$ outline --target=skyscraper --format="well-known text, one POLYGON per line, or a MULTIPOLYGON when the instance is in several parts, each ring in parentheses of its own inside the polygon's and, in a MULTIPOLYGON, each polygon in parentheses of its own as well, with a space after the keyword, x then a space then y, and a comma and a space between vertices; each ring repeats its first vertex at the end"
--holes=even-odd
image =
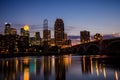
POLYGON ((35 32, 35 38, 36 40, 40 40, 40 32, 35 32))
POLYGON ((29 27, 30 26, 26 25, 22 28, 21 29, 21 36, 25 36, 29 37, 29 27))
POLYGON ((10 31, 11 25, 8 23, 6 23, 5 26, 4 34, 6 35, 10 35, 10 31))
POLYGON ((35 32, 35 36, 34 34, 35 38, 35 42, 36 44, 34 45, 41 45, 41 43, 40 32, 35 32))
POLYGON ((50 30, 48 30, 48 20, 46 18, 43 23, 43 42, 44 48, 44 52, 47 53, 48 49, 49 42, 51 35, 50 37, 51 33, 50 35, 50 30))
POLYGON ((11 25, 8 23, 6 23, 5 26, 4 34, 7 35, 16 35, 17 34, 17 30, 15 28, 11 28, 11 25))
POLYGON ((64 45, 63 44, 64 38, 64 24, 63 20, 58 18, 59 19, 56 19, 54 26, 54 35, 55 41, 55 45, 60 46, 64 45))
POLYGON ((85 30, 84 31, 80 31, 80 37, 81 43, 86 43, 90 42, 90 32, 85 30))
POLYGON ((44 41, 48 41, 48 20, 46 18, 43 23, 43 39, 44 41))
POLYGON ((49 44, 51 39, 51 32, 48 28, 48 20, 46 18, 43 23, 43 39, 45 43, 49 44))

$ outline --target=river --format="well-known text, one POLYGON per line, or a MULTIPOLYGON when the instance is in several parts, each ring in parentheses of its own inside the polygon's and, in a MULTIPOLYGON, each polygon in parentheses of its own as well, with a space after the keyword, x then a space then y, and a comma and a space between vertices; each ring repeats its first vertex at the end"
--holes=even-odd
POLYGON ((62 56, 43 56, 35 57, 37 56, 31 57, 24 57, 6 58, 1 58, 0 61, 0 80, 119 80, 120 78, 120 69, 119 58, 117 57, 111 57, 104 55, 101 56, 99 55, 82 56, 76 55, 64 55, 62 56))

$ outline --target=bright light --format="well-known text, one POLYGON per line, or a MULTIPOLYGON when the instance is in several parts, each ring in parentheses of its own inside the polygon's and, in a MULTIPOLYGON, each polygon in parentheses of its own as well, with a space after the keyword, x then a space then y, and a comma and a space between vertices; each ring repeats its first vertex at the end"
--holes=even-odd
POLYGON ((5 24, 8 24, 6 21, 5 24))
POLYGON ((29 26, 27 25, 25 25, 24 28, 25 31, 28 31, 29 30, 29 26))

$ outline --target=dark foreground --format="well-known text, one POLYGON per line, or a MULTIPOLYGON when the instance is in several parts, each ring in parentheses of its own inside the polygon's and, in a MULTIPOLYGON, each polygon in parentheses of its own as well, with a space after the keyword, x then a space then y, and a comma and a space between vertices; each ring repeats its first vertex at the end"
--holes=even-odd
POLYGON ((0 60, 0 80, 119 80, 120 78, 120 61, 119 63, 120 57, 113 56, 99 55, 89 55, 85 56, 75 55, 68 54, 70 55, 65 55, 47 56, 34 56, 30 57, 30 56, 25 57, 21 57, 5 58, 6 59, 2 58, 0 60))

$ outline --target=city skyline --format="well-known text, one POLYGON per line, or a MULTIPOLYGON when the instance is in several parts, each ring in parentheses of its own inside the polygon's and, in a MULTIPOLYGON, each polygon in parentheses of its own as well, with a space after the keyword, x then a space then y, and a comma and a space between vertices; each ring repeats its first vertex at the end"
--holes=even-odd
POLYGON ((50 0, 52 1, 44 0, 35 0, 37 1, 29 0, 19 0, 21 1, 14 0, 8 1, 10 0, 1 0, 0 3, 0 20, 0 33, 3 33, 4 27, 4 23, 7 22, 11 23, 11 25, 12 27, 17 29, 19 35, 20 28, 22 28, 25 24, 29 25, 30 29, 31 36, 32 36, 34 32, 40 32, 41 37, 42 37, 43 25, 43 20, 47 18, 48 20, 48 27, 51 31, 52 37, 55 35, 53 35, 54 31, 54 23, 56 18, 62 18, 64 22, 65 26, 65 31, 68 35, 69 36, 79 36, 80 31, 87 30, 91 32, 91 35, 93 35, 97 33, 101 33, 102 35, 107 34, 112 34, 113 32, 118 33, 119 33, 120 27, 119 28, 120 24, 120 1, 118 0, 99 0, 101 1, 95 0, 50 0))

